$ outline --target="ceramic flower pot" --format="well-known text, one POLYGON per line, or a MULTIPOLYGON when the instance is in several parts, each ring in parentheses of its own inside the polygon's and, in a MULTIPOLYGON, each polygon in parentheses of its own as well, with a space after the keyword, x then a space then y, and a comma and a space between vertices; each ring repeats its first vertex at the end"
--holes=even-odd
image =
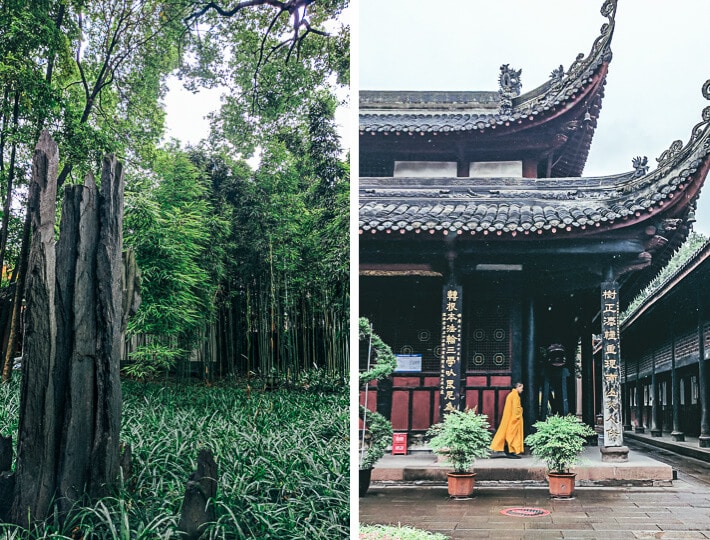
POLYGON ((364 496, 368 491, 371 480, 372 467, 367 469, 359 469, 359 496, 364 496))
POLYGON ((549 490, 551 498, 570 498, 574 497, 576 473, 560 473, 548 472, 549 490))
POLYGON ((470 497, 473 493, 476 473, 447 473, 448 483, 448 492, 450 497, 457 498, 470 497))

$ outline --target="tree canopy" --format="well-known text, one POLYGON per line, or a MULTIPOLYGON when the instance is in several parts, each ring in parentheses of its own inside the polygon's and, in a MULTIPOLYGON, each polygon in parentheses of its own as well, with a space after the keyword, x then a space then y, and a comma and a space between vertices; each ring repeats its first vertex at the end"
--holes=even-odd
MULTIPOLYGON (((212 360, 219 349, 231 357, 221 368, 222 372, 277 368, 285 363, 319 365, 326 360, 292 359, 297 350, 311 353, 316 327, 323 328, 327 319, 347 317, 347 218, 348 170, 333 119, 334 107, 346 105, 349 76, 349 27, 341 21, 347 0, 254 0, 226 2, 148 0, 140 2, 56 0, 11 0, 0 5, 0 193, 3 203, 0 255, 5 285, 17 284, 17 293, 2 312, 5 375, 18 348, 17 332, 29 229, 25 209, 26 190, 32 153, 41 129, 49 129, 59 146, 59 184, 82 183, 85 175, 98 169, 103 154, 114 153, 127 165, 126 245, 134 250, 142 275, 143 305, 129 325, 129 332, 143 341, 128 348, 134 360, 163 358, 143 375, 182 359, 212 340, 212 360), (163 141, 168 77, 176 74, 190 91, 219 86, 224 94, 221 108, 212 115, 210 138, 194 149, 163 141), (316 297, 335 311, 314 313, 316 297), (310 338, 293 336, 297 326, 310 328, 310 338), (244 159, 258 154, 261 164, 249 166, 244 159)), ((333 342, 342 350, 346 332, 341 328, 333 342)))

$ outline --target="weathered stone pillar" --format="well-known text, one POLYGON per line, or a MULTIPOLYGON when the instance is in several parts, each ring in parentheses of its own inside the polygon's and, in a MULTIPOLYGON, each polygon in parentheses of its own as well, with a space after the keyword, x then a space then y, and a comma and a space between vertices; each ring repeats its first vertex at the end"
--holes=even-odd
POLYGON ((28 205, 32 233, 26 285, 24 325, 24 346, 16 469, 13 507, 10 513, 12 522, 27 526, 27 514, 42 519, 47 515, 56 488, 56 452, 59 427, 51 419, 54 415, 56 382, 52 374, 56 368, 56 320, 54 316, 55 276, 55 241, 54 237, 58 148, 47 132, 43 132, 34 153, 28 205))
POLYGON ((215 520, 214 498, 217 492, 218 467, 210 450, 206 449, 201 449, 198 456, 197 468, 187 483, 178 529, 182 534, 183 540, 198 540, 202 535, 207 524, 215 520))
POLYGON ((618 285, 616 281, 610 279, 602 284, 601 291, 602 354, 603 425, 604 431, 604 445, 601 449, 603 461, 628 461, 628 447, 623 445, 623 431, 621 411, 620 358, 621 359, 619 325, 619 296, 618 285))
POLYGON ((58 153, 56 143, 43 131, 35 153, 29 205, 33 231, 26 293, 25 344, 22 378, 20 423, 13 504, 10 515, 12 521, 25 526, 46 518, 56 503, 61 516, 82 496, 98 497, 110 493, 118 477, 121 410, 121 392, 119 374, 122 334, 122 258, 123 175, 121 165, 113 158, 104 158, 100 194, 91 175, 82 185, 67 186, 58 241, 55 250, 54 231, 58 153))

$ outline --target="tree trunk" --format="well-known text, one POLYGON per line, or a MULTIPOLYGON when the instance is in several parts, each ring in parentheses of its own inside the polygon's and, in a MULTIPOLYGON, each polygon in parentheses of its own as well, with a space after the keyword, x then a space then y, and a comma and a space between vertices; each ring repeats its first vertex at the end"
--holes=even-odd
POLYGON ((2 382, 10 382, 12 371, 14 354, 17 347, 17 340, 21 323, 22 301, 24 296, 27 277, 27 268, 29 261, 29 247, 32 227, 31 224, 31 215, 28 209, 23 229, 23 237, 19 263, 16 269, 13 273, 13 281, 16 285, 13 299, 9 330, 7 332, 7 337, 3 339, 5 344, 4 361, 2 375, 2 382))
POLYGON ((47 518, 56 502, 62 516, 83 493, 95 498, 109 493, 118 477, 121 394, 119 375, 121 343, 122 302, 121 273, 123 190, 122 166, 112 158, 104 158, 101 193, 97 192, 93 177, 89 176, 84 186, 69 186, 66 190, 60 233, 55 256, 54 225, 58 157, 56 143, 43 131, 35 154, 30 199, 33 232, 27 276, 25 338, 17 462, 11 520, 25 527, 47 518))

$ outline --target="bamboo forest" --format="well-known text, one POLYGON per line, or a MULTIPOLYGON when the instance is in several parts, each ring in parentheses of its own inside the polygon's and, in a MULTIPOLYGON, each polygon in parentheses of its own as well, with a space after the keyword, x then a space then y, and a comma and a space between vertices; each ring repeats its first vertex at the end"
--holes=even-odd
POLYGON ((350 37, 348 0, 0 0, 0 269, 0 328, 2 359, 0 426, 0 539, 336 539, 349 537, 349 160, 337 114, 349 108, 350 37), (169 94, 177 89, 211 105, 199 142, 171 135, 167 125, 191 111, 167 107, 169 94))

